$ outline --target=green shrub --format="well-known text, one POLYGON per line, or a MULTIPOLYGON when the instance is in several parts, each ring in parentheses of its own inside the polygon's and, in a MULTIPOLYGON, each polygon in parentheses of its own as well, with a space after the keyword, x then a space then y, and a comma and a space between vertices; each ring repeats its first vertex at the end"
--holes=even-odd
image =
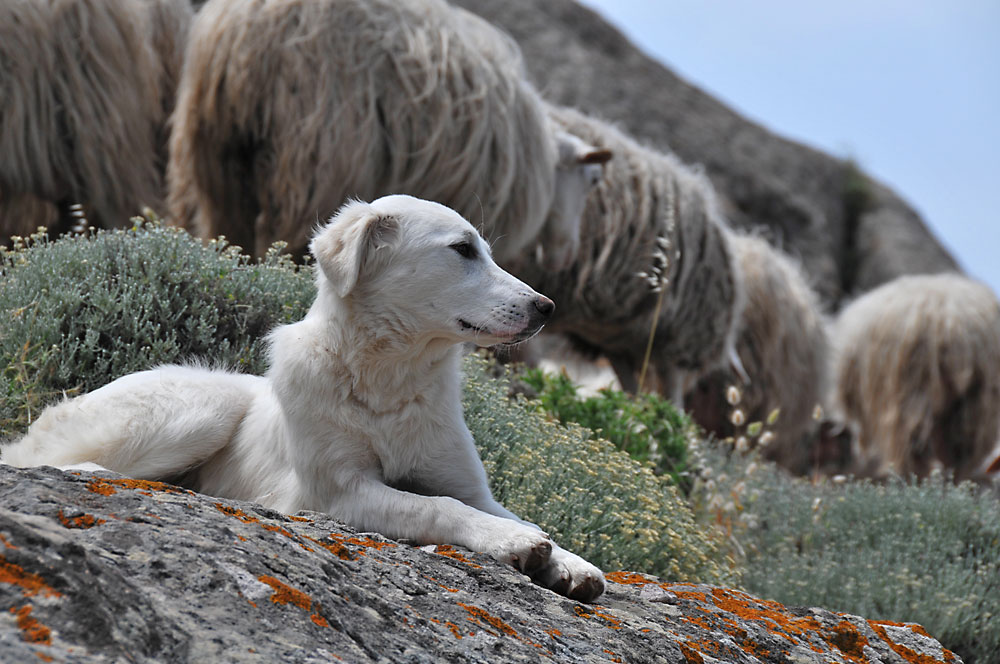
POLYGON ((658 575, 671 580, 725 584, 734 582, 739 576, 711 533, 697 525, 688 506, 668 477, 656 475, 648 465, 641 464, 588 430, 575 425, 562 426, 542 415, 534 402, 508 400, 506 379, 491 379, 486 361, 473 355, 466 363, 465 417, 479 447, 496 498, 511 510, 540 525, 562 545, 607 570, 627 569, 658 575))
POLYGON ((638 461, 651 463, 656 473, 666 475, 685 492, 691 488, 688 458, 688 441, 696 434, 695 427, 688 417, 676 409, 665 399, 654 394, 645 394, 634 397, 621 391, 608 388, 602 389, 597 396, 582 397, 568 375, 547 373, 539 369, 526 369, 518 377, 536 391, 538 406, 564 424, 574 423, 593 431, 595 435, 606 439, 638 461))
POLYGON ((0 316, 3 320, 0 335, 0 438, 22 430, 41 407, 63 395, 94 389, 124 374, 161 364, 202 358, 240 371, 260 372, 264 366, 263 335, 274 325, 300 318, 313 298, 313 282, 274 250, 265 260, 255 263, 221 240, 203 244, 182 231, 138 219, 131 229, 63 237, 53 242, 38 234, 0 253, 0 316))
POLYGON ((728 457, 716 447, 705 464, 716 469, 700 482, 694 493, 699 512, 728 529, 746 567, 741 584, 750 592, 790 605, 818 606, 875 619, 920 623, 936 638, 968 662, 992 662, 1000 648, 1000 505, 995 495, 969 484, 957 485, 940 476, 917 482, 824 481, 816 483, 790 477, 773 465, 737 455, 728 457))

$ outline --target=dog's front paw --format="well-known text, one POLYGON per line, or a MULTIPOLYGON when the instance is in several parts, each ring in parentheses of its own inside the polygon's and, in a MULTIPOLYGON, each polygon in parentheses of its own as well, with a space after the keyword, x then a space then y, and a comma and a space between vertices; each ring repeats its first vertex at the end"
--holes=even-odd
POLYGON ((575 600, 583 602, 593 602, 604 592, 605 584, 603 573, 598 568, 577 555, 555 546, 549 558, 548 564, 531 574, 532 580, 536 583, 575 600))
POLYGON ((532 528, 519 527, 512 533, 508 533, 490 548, 489 553, 498 560, 511 565, 529 575, 543 568, 549 563, 553 548, 553 544, 546 533, 532 528))

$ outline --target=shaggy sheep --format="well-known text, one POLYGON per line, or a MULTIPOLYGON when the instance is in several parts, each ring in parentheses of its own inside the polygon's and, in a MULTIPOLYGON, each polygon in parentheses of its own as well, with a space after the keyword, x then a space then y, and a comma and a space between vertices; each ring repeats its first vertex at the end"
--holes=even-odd
POLYGON ((156 55, 159 69, 159 78, 160 102, 163 114, 158 125, 158 147, 161 173, 166 169, 168 152, 169 130, 166 122, 173 110, 181 74, 189 29, 194 15, 191 4, 186 0, 140 0, 146 7, 148 26, 146 32, 156 55))
POLYGON ((56 0, 10 0, 0 4, 0 234, 32 230, 41 223, 51 223, 53 205, 64 217, 69 202, 85 203, 90 221, 99 226, 121 226, 144 205, 156 206, 162 198, 162 170, 166 149, 157 139, 165 139, 164 127, 171 102, 171 75, 179 69, 180 49, 173 43, 181 39, 192 12, 186 0, 92 0, 84 3, 56 0), (25 195, 46 205, 24 205, 25 195), (34 208, 41 216, 21 216, 34 208))
POLYGON ((719 368, 702 375, 685 396, 685 407, 699 425, 722 437, 738 436, 743 427, 733 425, 732 414, 737 407, 746 422, 765 422, 775 409, 779 410, 778 420, 767 428, 773 438, 764 451, 765 455, 796 473, 807 473, 810 461, 810 440, 818 425, 814 418, 815 409, 825 396, 828 350, 827 324, 821 310, 817 296, 809 286, 799 265, 759 236, 736 234, 731 237, 731 245, 742 275, 747 302, 739 322, 736 349, 742 368, 719 368), (738 406, 731 405, 730 386, 735 386, 739 395, 738 406))
POLYGON ((1000 303, 988 287, 957 274, 903 276, 858 298, 840 313, 834 326, 833 413, 857 431, 857 463, 879 475, 891 472, 924 476, 939 465, 954 470, 957 478, 974 477, 990 462, 1000 427, 1000 303))
POLYGON ((702 371, 723 361, 732 353, 735 324, 743 302, 738 269, 732 259, 727 230, 708 179, 681 164, 675 156, 646 149, 611 126, 570 109, 552 109, 562 126, 589 144, 610 150, 614 157, 605 167, 604 176, 588 199, 582 222, 582 240, 578 259, 566 270, 556 273, 529 261, 514 268, 526 281, 550 294, 559 306, 546 329, 567 334, 578 346, 607 356, 625 389, 635 391, 654 317, 657 321, 650 366, 659 391, 681 403, 681 380, 685 372, 702 371), (665 279, 661 298, 655 287, 665 279))
POLYGON ((512 40, 476 17, 438 0, 210 0, 199 11, 192 29, 173 122, 168 173, 170 210, 176 222, 205 238, 225 234, 229 240, 261 255, 276 240, 286 241, 293 252, 302 253, 315 222, 330 215, 349 198, 371 199, 387 193, 405 193, 445 203, 482 227, 483 234, 494 240, 497 261, 503 263, 531 248, 553 204, 560 150, 543 103, 525 78, 519 50, 512 40))

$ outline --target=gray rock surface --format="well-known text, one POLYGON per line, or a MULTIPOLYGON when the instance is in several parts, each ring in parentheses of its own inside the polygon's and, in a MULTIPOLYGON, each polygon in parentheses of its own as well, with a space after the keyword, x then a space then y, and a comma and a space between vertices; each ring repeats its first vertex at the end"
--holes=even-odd
POLYGON ((595 605, 580 604, 535 586, 516 571, 482 555, 447 547, 415 547, 373 534, 359 534, 324 515, 309 512, 289 517, 252 505, 200 495, 165 484, 124 479, 111 474, 65 473, 49 468, 22 470, 0 465, 0 662, 529 662, 807 663, 816 662, 960 662, 918 626, 878 622, 818 609, 792 609, 729 589, 666 582, 627 572, 609 573, 609 590, 595 605))
POLYGON ((727 215, 736 227, 767 227, 773 240, 801 259, 827 304, 835 307, 844 296, 870 289, 900 274, 937 272, 958 269, 955 261, 928 230, 920 216, 891 190, 852 168, 849 163, 784 138, 745 118, 641 52, 598 14, 570 0, 451 0, 505 29, 520 43, 531 76, 549 100, 578 108, 613 122, 649 145, 676 152, 686 163, 703 165, 725 202, 727 215))

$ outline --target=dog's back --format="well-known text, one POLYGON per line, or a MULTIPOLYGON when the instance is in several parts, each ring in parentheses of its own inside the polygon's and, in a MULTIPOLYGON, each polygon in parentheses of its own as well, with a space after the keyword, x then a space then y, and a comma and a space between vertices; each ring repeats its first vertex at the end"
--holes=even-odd
POLYGON ((1 459, 4 463, 25 467, 43 464, 61 466, 92 462, 132 477, 156 479, 204 461, 232 438, 255 395, 265 388, 263 378, 198 367, 170 365, 126 376, 95 391, 48 407, 20 441, 4 448, 1 459))

